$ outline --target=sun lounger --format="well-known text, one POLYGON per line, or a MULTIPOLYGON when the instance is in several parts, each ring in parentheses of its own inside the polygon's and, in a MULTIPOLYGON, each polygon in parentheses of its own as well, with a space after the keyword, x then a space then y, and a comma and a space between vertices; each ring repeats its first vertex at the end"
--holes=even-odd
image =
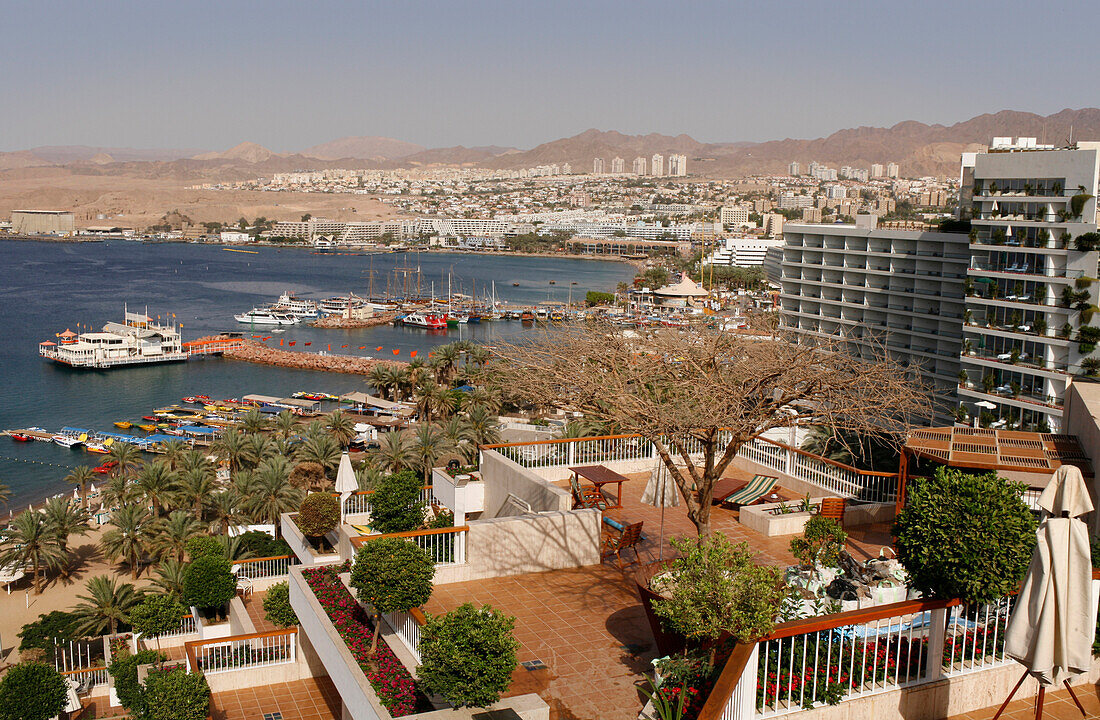
POLYGON ((717 500, 724 505, 740 506, 753 504, 773 490, 778 481, 778 477, 757 474, 741 489, 717 500))

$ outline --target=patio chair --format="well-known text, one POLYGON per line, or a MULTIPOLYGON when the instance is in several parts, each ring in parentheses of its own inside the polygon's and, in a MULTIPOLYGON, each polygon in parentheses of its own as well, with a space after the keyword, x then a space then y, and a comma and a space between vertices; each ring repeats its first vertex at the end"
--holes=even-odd
POLYGON ((778 477, 757 474, 744 487, 720 500, 721 504, 737 507, 753 504, 772 491, 778 481, 778 477))
POLYGON ((637 551, 637 545, 642 537, 641 530, 645 522, 637 522, 626 526, 617 534, 612 533, 604 542, 601 554, 601 559, 614 555, 620 568, 623 569, 621 554, 625 550, 629 549, 634 551, 636 560, 640 565, 640 557, 637 551))
POLYGON ((821 500, 818 514, 824 517, 832 518, 843 526, 846 503, 846 499, 842 498, 826 497, 821 500))
POLYGON ((606 510, 608 505, 601 492, 595 488, 586 488, 581 486, 575 475, 570 478, 571 489, 573 498, 573 509, 594 508, 602 510, 606 510))

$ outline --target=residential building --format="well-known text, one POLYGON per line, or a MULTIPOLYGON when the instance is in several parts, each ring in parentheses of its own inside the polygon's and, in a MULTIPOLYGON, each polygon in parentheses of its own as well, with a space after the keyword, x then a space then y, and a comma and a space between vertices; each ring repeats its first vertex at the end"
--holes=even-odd
POLYGON ((886 177, 891 178, 899 178, 899 166, 895 163, 891 162, 886 165, 886 177))
POLYGON ((826 197, 829 199, 845 199, 847 196, 847 188, 842 185, 830 185, 826 187, 826 197))
POLYGON ((820 223, 822 219, 822 211, 820 207, 806 207, 802 209, 801 216, 802 222, 813 223, 820 223))
POLYGON ((661 177, 665 175, 664 164, 664 159, 662 155, 655 153, 651 159, 651 175, 657 177, 661 177))
POLYGON ((762 217, 761 227, 764 232, 765 236, 778 237, 782 235, 785 221, 785 217, 777 213, 764 213, 762 217))
POLYGON ((763 199, 758 199, 753 201, 753 211, 757 213, 764 213, 772 210, 773 204, 771 200, 765 198, 763 199))
POLYGON ((624 171, 624 159, 620 157, 614 157, 611 162, 611 172, 614 174, 622 174, 624 171))
POLYGON ((881 164, 876 163, 871 165, 870 170, 870 177, 875 178, 882 178, 885 173, 885 167, 881 164))
POLYGON ((595 158, 593 161, 593 174, 597 174, 597 175, 605 173, 605 161, 601 158, 595 158))
POLYGON ((635 158, 632 164, 632 174, 642 176, 646 175, 647 161, 645 157, 640 156, 635 158))
POLYGON ((796 162, 791 162, 788 166, 788 174, 791 176, 799 176, 801 168, 799 162, 795 161, 796 162))
POLYGON ((737 227, 749 224, 749 210, 739 206, 733 206, 729 207, 722 207, 719 214, 720 223, 725 226, 732 226, 737 227))
POLYGON ((793 209, 804 208, 813 206, 814 200, 812 196, 808 195, 796 195, 792 193, 782 193, 779 197, 778 204, 778 208, 783 209, 793 209))
POLYGON ((1074 376, 1085 371, 1085 361, 1096 362, 1093 346, 1078 328, 1088 325, 1087 310, 1098 303, 1096 250, 1077 246, 1072 239, 1097 229, 1096 199, 1100 169, 1100 143, 1078 143, 1072 148, 1042 149, 1032 139, 1027 137, 1015 144, 1000 143, 994 148, 973 158, 970 214, 972 225, 962 368, 966 373, 958 397, 973 417, 986 411, 1002 425, 1060 430, 1065 391, 1074 376))
POLYGON ((71 235, 75 229, 73 213, 69 211, 49 210, 13 210, 11 216, 11 231, 16 234, 37 235, 71 235))
POLYGON ((669 156, 669 167, 668 172, 669 176, 682 177, 687 175, 687 159, 686 155, 680 154, 673 154, 669 156))
POLYGON ((763 265, 768 249, 775 247, 782 247, 785 242, 781 239, 767 239, 756 237, 731 237, 723 240, 720 246, 704 258, 702 264, 707 265, 739 267, 759 267, 763 265))

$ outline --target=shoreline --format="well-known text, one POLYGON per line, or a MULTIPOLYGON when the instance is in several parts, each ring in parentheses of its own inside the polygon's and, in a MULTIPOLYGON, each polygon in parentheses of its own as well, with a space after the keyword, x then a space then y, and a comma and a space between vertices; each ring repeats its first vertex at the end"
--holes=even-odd
POLYGON ((406 365, 404 361, 363 357, 305 352, 272 348, 251 340, 246 340, 243 348, 225 351, 222 356, 227 359, 286 368, 359 375, 366 375, 375 367, 381 365, 406 365))

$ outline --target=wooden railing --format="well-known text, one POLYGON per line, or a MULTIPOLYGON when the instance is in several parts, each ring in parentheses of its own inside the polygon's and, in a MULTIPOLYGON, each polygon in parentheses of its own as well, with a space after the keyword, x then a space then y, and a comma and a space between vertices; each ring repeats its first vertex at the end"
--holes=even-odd
POLYGON ((82 689, 81 691, 90 691, 92 688, 109 685, 109 673, 105 666, 98 667, 86 668, 61 672, 60 674, 64 677, 75 680, 82 689))
POLYGON ((368 535, 351 538, 351 543, 356 550, 366 543, 380 539, 401 538, 412 542, 430 554, 435 564, 464 564, 466 553, 466 538, 470 527, 465 525, 458 527, 439 528, 397 533, 368 535))
POLYGON ((283 630, 256 633, 184 643, 188 673, 200 671, 208 675, 243 669, 293 663, 297 657, 297 627, 283 630))

